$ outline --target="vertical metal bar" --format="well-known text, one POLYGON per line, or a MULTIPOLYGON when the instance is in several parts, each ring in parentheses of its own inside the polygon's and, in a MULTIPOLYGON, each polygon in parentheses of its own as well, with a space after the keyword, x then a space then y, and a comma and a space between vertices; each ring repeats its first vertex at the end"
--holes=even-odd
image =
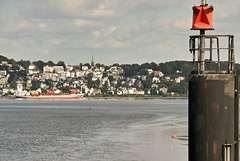
POLYGON ((198 37, 198 73, 200 73, 200 65, 201 61, 200 58, 200 37, 198 37))
POLYGON ((234 122, 234 137, 235 143, 234 147, 235 147, 234 151, 235 155, 235 161, 239 161, 239 89, 238 91, 239 87, 239 84, 238 75, 235 75, 235 90, 234 94, 235 92, 234 98, 235 96, 234 101, 235 99, 234 106, 234 119, 235 117, 234 122))
POLYGON ((212 42, 213 44, 212 38, 210 38, 210 70, 212 70, 212 42))
POLYGON ((231 45, 230 42, 231 44, 230 40, 230 36, 228 36, 228 73, 231 73, 231 45))
POLYGON ((236 74, 236 68, 235 63, 235 59, 234 46, 234 38, 232 35, 231 40, 231 49, 232 63, 232 69, 234 74, 236 74))
POLYGON ((201 4, 204 6, 206 5, 206 0, 202 0, 201 4))
POLYGON ((218 71, 220 71, 220 57, 219 44, 219 38, 217 38, 217 51, 218 65, 218 71))
POLYGON ((205 30, 200 30, 200 72, 203 73, 204 73, 205 69, 205 30))
POLYGON ((195 38, 193 38, 192 41, 193 54, 194 60, 193 58, 194 64, 194 70, 196 70, 195 57, 195 51, 196 53, 195 46, 195 38))

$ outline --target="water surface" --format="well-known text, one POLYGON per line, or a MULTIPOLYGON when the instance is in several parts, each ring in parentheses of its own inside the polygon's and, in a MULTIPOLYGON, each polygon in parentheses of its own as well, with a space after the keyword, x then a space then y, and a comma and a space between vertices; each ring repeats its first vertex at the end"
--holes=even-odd
POLYGON ((86 99, 84 100, 0 100, 0 160, 85 160, 89 161, 98 160, 154 160, 171 161, 175 160, 182 161, 187 161, 187 141, 171 138, 172 134, 176 134, 183 137, 187 135, 187 100, 161 100, 155 99, 151 100, 117 99, 107 99, 97 100, 86 99))

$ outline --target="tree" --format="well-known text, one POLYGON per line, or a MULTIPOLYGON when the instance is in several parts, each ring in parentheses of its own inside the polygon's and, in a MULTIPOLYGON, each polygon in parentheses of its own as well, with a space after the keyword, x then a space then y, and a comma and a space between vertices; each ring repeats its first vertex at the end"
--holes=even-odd
POLYGON ((2 55, 0 55, 0 61, 8 61, 8 58, 2 55))
POLYGON ((52 61, 48 61, 46 64, 49 66, 55 66, 55 63, 52 61))
POLYGON ((150 66, 153 71, 158 71, 159 70, 159 66, 155 63, 154 62, 150 63, 150 66))
POLYGON ((149 76, 148 78, 147 76, 146 81, 142 81, 143 87, 148 89, 151 88, 152 84, 152 80, 149 76))
POLYGON ((92 80, 93 74, 91 73, 90 72, 87 76, 87 85, 90 87, 94 86, 93 85, 93 81, 92 80))
POLYGON ((33 63, 36 67, 42 71, 43 71, 43 67, 44 67, 46 63, 40 60, 36 61, 33 62, 33 63))
POLYGON ((108 84, 106 80, 101 90, 103 94, 107 94, 108 90, 108 84))
POLYGON ((63 66, 65 71, 66 68, 66 66, 64 62, 65 61, 60 61, 55 65, 59 66, 63 66))
POLYGON ((138 73, 139 65, 138 64, 134 64, 130 65, 128 64, 124 64, 126 65, 121 65, 121 66, 124 71, 124 76, 127 77, 132 77, 137 75, 138 73))
POLYGON ((145 64, 141 64, 140 69, 150 69, 151 67, 149 63, 143 63, 145 64))
POLYGON ((18 78, 17 74, 14 72, 15 73, 10 73, 9 72, 10 76, 8 80, 8 84, 9 83, 15 82, 18 78))
POLYGON ((117 63, 115 63, 111 66, 115 66, 119 67, 119 64, 117 63))
POLYGON ((96 67, 101 68, 99 67, 104 67, 105 69, 105 65, 103 64, 98 63, 97 62, 96 67))
POLYGON ((35 90, 39 88, 40 88, 40 83, 41 85, 40 81, 34 80, 33 79, 32 84, 31 90, 35 90))
POLYGON ((82 68, 83 64, 81 62, 79 65, 79 69, 82 70, 82 68))
POLYGON ((113 76, 110 76, 108 77, 110 82, 112 82, 114 80, 113 76))
POLYGON ((77 65, 74 65, 74 69, 79 69, 81 68, 77 65))
POLYGON ((9 59, 8 62, 10 65, 11 63, 13 67, 16 66, 16 61, 13 59, 9 59))
POLYGON ((22 66, 23 68, 28 69, 28 68, 31 63, 29 60, 21 60, 15 63, 18 64, 22 66))
POLYGON ((86 63, 82 66, 88 66, 88 69, 90 69, 91 65, 88 63, 86 63))
POLYGON ((142 75, 148 75, 148 73, 147 69, 143 68, 139 70, 139 74, 142 75))
POLYGON ((108 77, 108 73, 106 72, 104 72, 103 75, 103 77, 108 77))

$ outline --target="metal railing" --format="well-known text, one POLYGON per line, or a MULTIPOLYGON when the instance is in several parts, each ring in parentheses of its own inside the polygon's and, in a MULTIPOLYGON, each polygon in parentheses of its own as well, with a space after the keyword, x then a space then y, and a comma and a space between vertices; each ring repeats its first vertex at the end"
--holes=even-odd
POLYGON ((189 49, 190 51, 193 55, 193 69, 192 73, 201 74, 235 74, 236 72, 235 62, 234 47, 234 36, 232 35, 192 35, 194 36, 190 36, 189 43, 189 49), (204 46, 201 44, 203 43, 201 39, 205 38, 204 42, 204 46), (202 59, 202 54, 204 57, 204 59, 202 59), (222 58, 223 57, 226 59, 222 60, 222 58), (206 57, 209 56, 208 60, 206 57), (219 47, 221 46, 219 45, 223 46, 225 47, 219 47), (197 61, 196 58, 196 54, 197 56, 197 61))

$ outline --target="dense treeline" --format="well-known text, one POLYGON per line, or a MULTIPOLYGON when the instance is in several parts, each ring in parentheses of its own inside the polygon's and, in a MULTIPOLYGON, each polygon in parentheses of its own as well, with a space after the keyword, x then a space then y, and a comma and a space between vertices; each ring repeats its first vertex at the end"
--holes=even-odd
MULTIPOLYGON (((125 72, 123 76, 130 77, 138 75, 146 75, 147 73, 146 69, 151 69, 154 71, 159 71, 163 72, 166 76, 172 76, 176 75, 176 71, 181 71, 183 76, 188 76, 190 73, 193 67, 192 68, 193 65, 188 61, 172 61, 163 63, 156 64, 155 62, 139 64, 124 64, 120 65, 116 63, 112 65, 108 66, 103 64, 97 63, 96 66, 99 67, 105 67, 105 69, 109 69, 110 66, 118 66, 123 68, 125 72)), ((18 66, 16 65, 21 65, 23 68, 28 69, 28 67, 31 63, 35 65, 38 69, 42 71, 44 66, 46 65, 53 66, 62 66, 66 68, 65 62, 64 61, 60 61, 57 63, 52 62, 54 61, 50 61, 44 62, 40 60, 31 62, 28 60, 24 60, 16 61, 13 59, 9 59, 6 57, 2 55, 0 55, 0 61, 5 61, 9 62, 7 63, 12 65, 13 70, 17 69, 18 71, 18 66)), ((88 66, 90 68, 91 65, 89 63, 85 63, 85 64, 80 63, 79 65, 74 65, 75 70, 76 69, 81 69, 83 65, 84 66, 88 66)), ((240 74, 240 64, 236 64, 236 68, 237 74, 240 74)), ((221 63, 221 69, 223 68, 227 68, 227 63, 223 63, 222 65, 221 63)), ((2 70, 6 69, 7 67, 3 65, 0 68, 2 70)), ((210 65, 206 64, 206 68, 210 68, 210 65)), ((217 64, 213 65, 213 68, 217 68, 217 64)))
MULTIPOLYGON (((154 71, 161 71, 166 75, 174 75, 176 72, 176 70, 181 70, 183 75, 188 75, 192 68, 192 65, 187 61, 170 61, 172 62, 161 63, 157 64, 153 62, 149 63, 144 63, 140 65, 138 64, 124 64, 120 65, 115 63, 115 64, 109 66, 119 66, 123 68, 125 72, 125 76, 134 76, 139 74, 143 75, 147 74, 145 69, 151 69, 154 71)), ((18 64, 27 69, 28 67, 31 63, 35 65, 38 69, 42 71, 44 66, 47 65, 52 66, 56 65, 58 66, 62 66, 66 67, 64 61, 59 61, 58 63, 54 63, 53 61, 44 62, 40 60, 31 62, 28 60, 24 60, 16 61, 13 59, 8 59, 7 57, 0 55, 0 61, 6 61, 14 67, 18 64)), ((90 67, 90 63, 86 63, 84 64, 81 63, 78 65, 73 66, 77 69, 81 69, 82 66, 86 66, 90 67)), ((105 65, 97 63, 96 66, 99 67, 105 67, 106 70, 110 67, 105 65)))

